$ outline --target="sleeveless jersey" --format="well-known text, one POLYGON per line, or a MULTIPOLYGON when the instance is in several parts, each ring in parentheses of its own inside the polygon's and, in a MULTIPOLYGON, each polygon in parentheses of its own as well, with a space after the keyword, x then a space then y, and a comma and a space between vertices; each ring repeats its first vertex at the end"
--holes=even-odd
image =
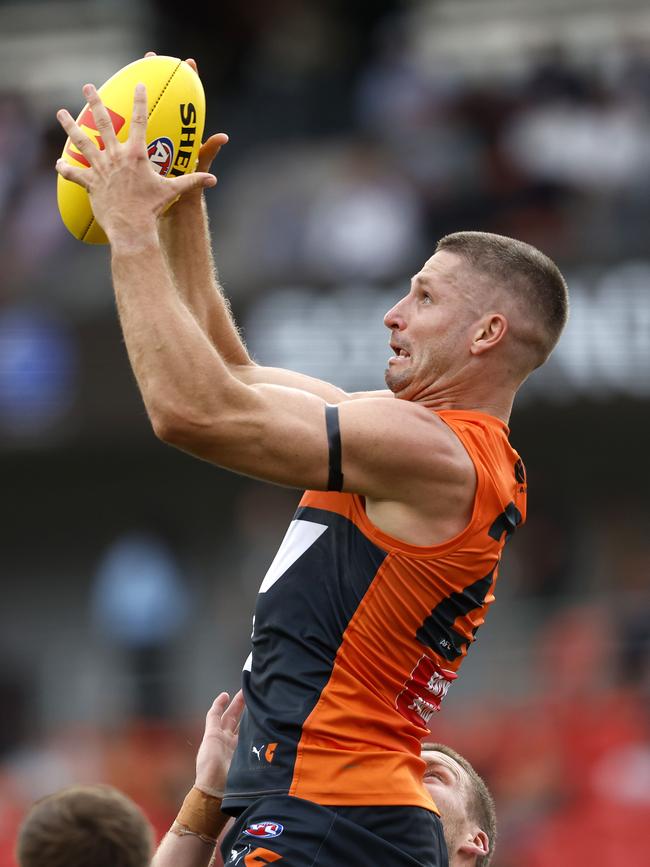
POLYGON ((425 766, 419 755, 421 742, 491 604, 503 545, 525 519, 526 489, 524 464, 508 442, 508 428, 502 421, 481 412, 449 410, 437 414, 457 434, 475 465, 477 484, 471 520, 462 532, 444 543, 428 547, 409 544, 382 532, 367 518, 364 498, 355 494, 306 491, 281 546, 261 585, 255 612, 251 655, 245 664, 243 683, 246 705, 222 807, 235 814, 261 795, 288 794, 329 806, 407 805, 436 809, 421 781, 425 766))

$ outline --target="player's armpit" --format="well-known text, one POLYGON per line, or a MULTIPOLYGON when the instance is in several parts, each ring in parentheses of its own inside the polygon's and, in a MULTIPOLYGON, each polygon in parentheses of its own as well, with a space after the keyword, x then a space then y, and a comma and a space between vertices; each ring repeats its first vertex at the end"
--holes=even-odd
MULTIPOLYGON (((240 386, 216 416, 179 430, 167 441, 193 454, 227 469, 279 484, 293 487, 327 490, 329 475, 329 453, 325 414, 326 401, 308 392, 279 385, 260 384, 250 387, 240 386)), ((367 398, 342 402, 338 407, 342 444, 343 489, 377 499, 415 502, 431 494, 431 485, 474 484, 474 470, 469 457, 455 435, 432 411, 405 401, 367 398)))

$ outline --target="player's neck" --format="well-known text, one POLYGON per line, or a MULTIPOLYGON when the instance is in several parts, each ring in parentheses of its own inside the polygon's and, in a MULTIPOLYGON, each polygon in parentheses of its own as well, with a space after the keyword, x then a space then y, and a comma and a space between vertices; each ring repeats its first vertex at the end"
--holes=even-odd
POLYGON ((486 413, 499 419, 507 425, 511 416, 514 395, 511 389, 490 389, 489 393, 483 389, 446 388, 420 394, 410 398, 415 402, 435 411, 448 410, 462 410, 486 413))

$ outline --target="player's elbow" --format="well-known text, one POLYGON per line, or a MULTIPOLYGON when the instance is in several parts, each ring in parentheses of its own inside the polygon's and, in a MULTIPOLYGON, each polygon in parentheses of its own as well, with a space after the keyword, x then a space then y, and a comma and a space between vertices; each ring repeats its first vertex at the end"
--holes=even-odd
POLYGON ((243 448, 254 450, 255 441, 262 442, 261 426, 235 412, 229 412, 223 409, 219 412, 199 412, 194 409, 180 411, 176 407, 149 413, 154 435, 166 444, 190 453, 209 461, 227 466, 233 451, 243 448))
POLYGON ((171 445, 175 445, 175 441, 180 437, 181 426, 167 414, 149 412, 149 418, 154 435, 162 442, 171 445))
POLYGON ((169 445, 181 448, 185 448, 208 437, 207 431, 214 427, 214 421, 210 418, 201 415, 186 408, 182 409, 171 406, 158 405, 154 407, 147 407, 150 422, 155 436, 161 441, 169 445))

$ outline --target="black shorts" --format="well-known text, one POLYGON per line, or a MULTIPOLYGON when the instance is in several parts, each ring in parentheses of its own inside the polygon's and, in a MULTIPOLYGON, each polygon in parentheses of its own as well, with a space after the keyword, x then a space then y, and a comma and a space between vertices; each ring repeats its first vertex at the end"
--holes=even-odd
POLYGON ((342 807, 323 806, 287 795, 271 795, 255 801, 238 817, 222 843, 222 853, 225 867, 257 867, 278 862, 278 867, 448 867, 448 858, 440 819, 436 814, 423 808, 402 806, 342 807))

